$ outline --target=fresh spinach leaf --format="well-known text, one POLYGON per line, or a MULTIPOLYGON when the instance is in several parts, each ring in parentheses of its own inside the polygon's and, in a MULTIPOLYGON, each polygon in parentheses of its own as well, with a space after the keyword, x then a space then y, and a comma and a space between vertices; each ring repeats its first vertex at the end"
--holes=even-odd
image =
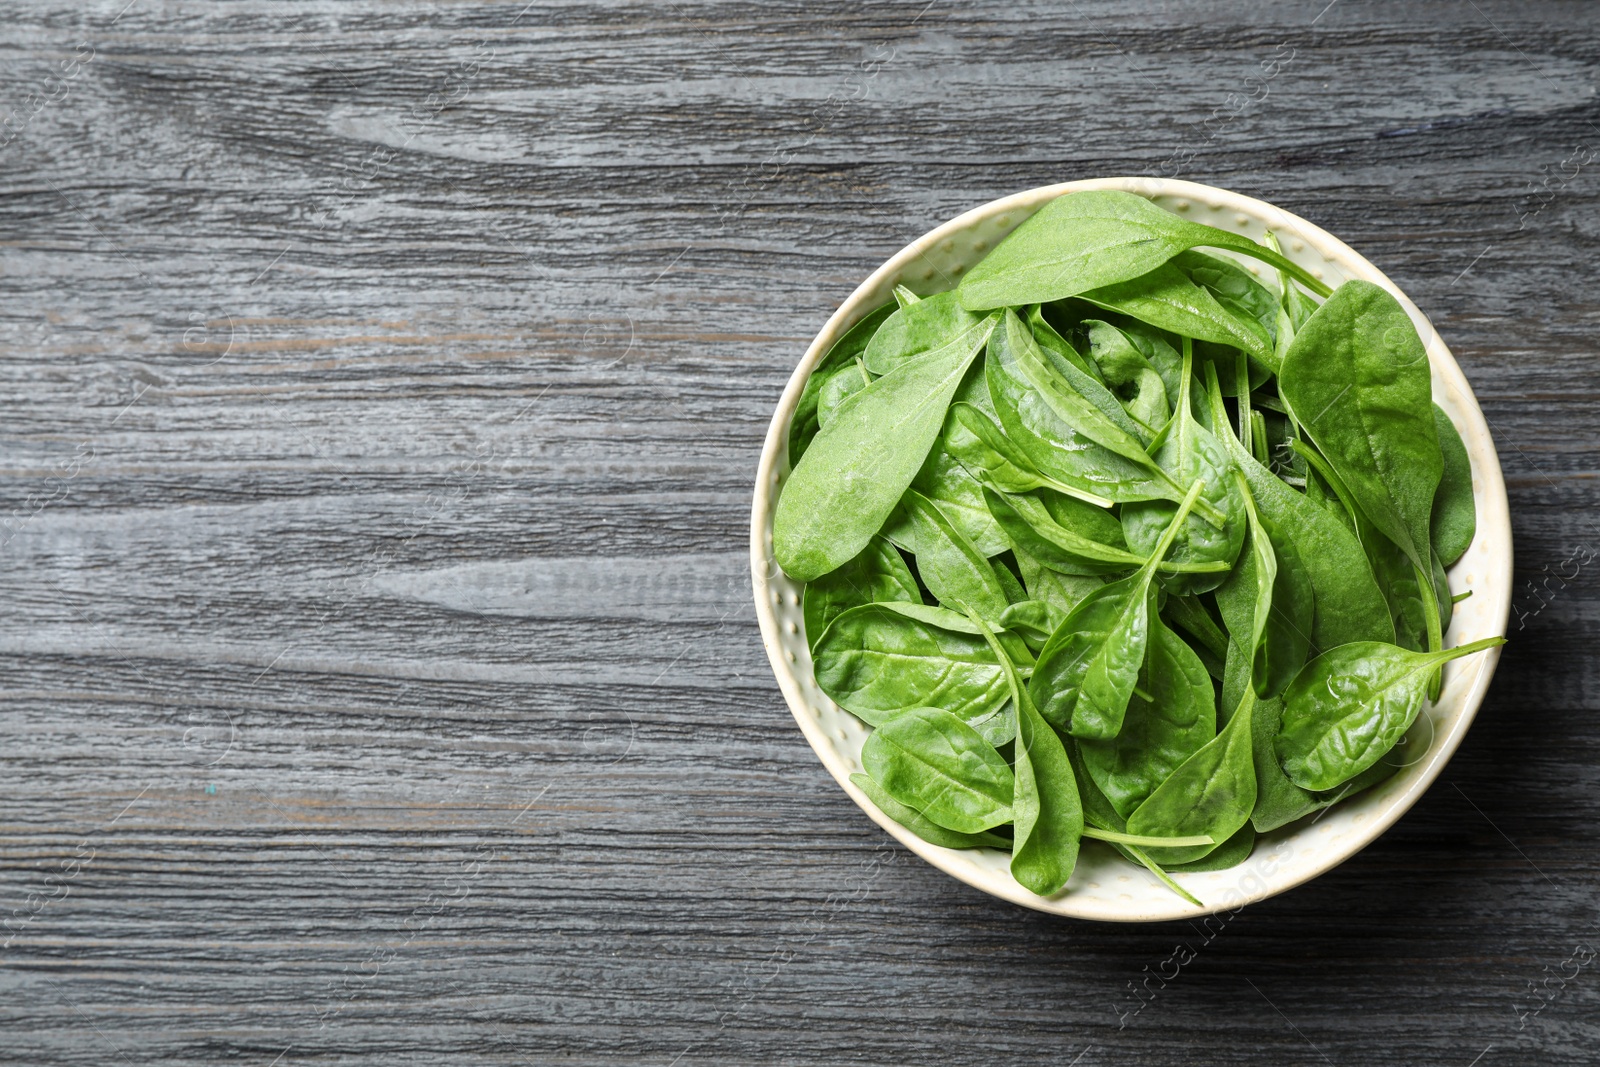
POLYGON ((1041 309, 1036 306, 1028 312, 1037 319, 1036 323, 1031 320, 1027 330, 1035 343, 1031 351, 1041 356, 1052 374, 1046 375, 1054 386, 1057 377, 1065 382, 1070 391, 1088 402, 1125 435, 1146 446, 1161 424, 1151 427, 1134 418, 1123 402, 1111 389, 1097 365, 1087 360, 1044 319, 1041 309))
POLYGON ((920 593, 914 578, 898 550, 884 538, 875 536, 858 556, 845 565, 807 585, 804 591, 803 614, 807 637, 812 650, 832 620, 850 608, 882 601, 921 602, 920 593))
POLYGON ((1079 298, 1105 310, 1122 313, 1148 324, 1188 338, 1243 349, 1265 367, 1272 358, 1272 338, 1258 322, 1235 313, 1219 303, 1209 290, 1197 284, 1178 266, 1167 262, 1138 278, 1079 294, 1079 298))
POLYGON ((1492 637, 1440 652, 1420 653, 1378 642, 1358 642, 1332 649, 1308 663, 1285 692, 1281 730, 1274 744, 1287 778, 1307 790, 1334 789, 1369 768, 1393 747, 1414 721, 1424 701, 1429 681, 1444 663, 1506 643, 1502 637, 1492 637))
POLYGON ((1105 381, 1098 367, 1082 355, 1072 343, 1067 340, 1045 316, 1043 306, 1035 304, 1027 309, 1027 322, 1035 341, 1041 349, 1058 357, 1058 362, 1065 362, 1104 385, 1105 381))
POLYGON ((1016 634, 1035 652, 1040 649, 1059 625, 1065 613, 1046 600, 1025 599, 1013 603, 1003 612, 999 620, 1000 626, 1016 634))
POLYGON ((1023 549, 1014 546, 1013 550, 1029 598, 1047 602, 1060 616, 1064 616, 1093 591, 1105 583, 1100 577, 1068 575, 1048 567, 1023 549))
POLYGON ((1056 488, 1056 483, 1032 467, 1028 460, 988 415, 973 405, 957 403, 951 406, 944 432, 944 447, 979 481, 1010 493, 1023 493, 1047 486, 1056 488))
POLYGON ((943 346, 951 340, 978 328, 983 318, 960 307, 954 290, 929 296, 893 312, 872 336, 862 353, 866 367, 873 375, 884 375, 914 356, 943 346))
POLYGON ((1180 252, 1200 245, 1234 249, 1295 273, 1311 288, 1326 290, 1319 281, 1278 254, 1236 234, 1187 221, 1134 194, 1110 190, 1094 190, 1068 194, 1053 200, 1021 225, 967 273, 957 291, 964 306, 973 311, 1054 301, 1147 274, 1180 252))
MULTIPOLYGON (((1223 519, 1219 522, 1196 513, 1190 516, 1173 542, 1171 562, 1188 565, 1214 565, 1212 572, 1191 572, 1162 577, 1162 584, 1169 592, 1187 594, 1211 591, 1223 582, 1239 554, 1248 524, 1240 487, 1232 475, 1234 465, 1221 441, 1194 418, 1190 400, 1192 355, 1186 342, 1184 357, 1184 381, 1176 410, 1155 453, 1156 460, 1180 485, 1205 484, 1206 490, 1202 496, 1223 519)), ((1175 508, 1165 500, 1126 504, 1121 510, 1121 522, 1129 545, 1135 552, 1149 552, 1169 525, 1175 508)))
POLYGON ((1106 740, 1079 738, 1078 748, 1087 771, 1120 814, 1128 816, 1191 755, 1216 736, 1215 693, 1210 676, 1194 651, 1157 616, 1150 618, 1149 650, 1118 735, 1106 740))
POLYGON ((1019 352, 1023 339, 1010 337, 1010 331, 998 329, 992 334, 985 366, 991 398, 1006 439, 1011 442, 1030 467, 1049 479, 1052 487, 1103 507, 1118 501, 1163 498, 1172 492, 1169 478, 1141 450, 1138 461, 1098 444, 1062 418, 1023 372, 1019 352))
POLYGON ((780 493, 773 522, 773 552, 780 567, 796 581, 812 581, 855 557, 881 527, 923 465, 943 426, 950 399, 973 359, 983 347, 989 326, 986 322, 941 347, 912 358, 850 398, 812 442, 780 493))
POLYGON ((817 419, 820 426, 826 427, 835 412, 852 395, 864 389, 873 380, 858 356, 852 367, 831 376, 822 388, 817 407, 817 419))
POLYGON ((1169 596, 1163 609, 1170 621, 1199 642, 1200 648, 1196 650, 1204 661, 1208 655, 1215 660, 1215 666, 1208 664, 1208 669, 1214 677, 1221 678, 1221 665, 1227 654, 1228 638, 1199 598, 1188 596, 1169 596))
MULTIPOLYGON (((1314 313, 1318 305, 1313 299, 1301 290, 1289 273, 1279 270, 1280 292, 1280 305, 1286 314, 1290 335, 1279 338, 1285 352, 1293 334, 1299 331, 1314 313)), ((1269 230, 1267 237, 1269 246, 1281 255, 1282 249, 1276 234, 1269 230)), ((1318 290, 1319 296, 1328 296, 1327 291, 1318 290)))
POLYGON ((1172 413, 1164 379, 1126 333, 1109 323, 1099 320, 1087 320, 1084 324, 1088 331, 1091 355, 1107 383, 1123 391, 1119 394, 1129 413, 1145 430, 1145 440, 1150 440, 1166 423, 1172 413))
POLYGON ((1172 338, 1165 331, 1128 317, 1118 315, 1116 323, 1112 323, 1155 370, 1162 379, 1170 409, 1175 409, 1182 388, 1183 376, 1180 350, 1181 340, 1175 348, 1172 338))
POLYGON ((863 746, 862 761, 867 772, 889 795, 940 826, 961 833, 974 834, 1012 822, 1013 772, 995 748, 964 721, 938 708, 918 708, 899 715, 873 730, 863 746))
POLYGON ((1238 831, 1203 858, 1191 862, 1167 865, 1166 870, 1170 873, 1193 873, 1231 869, 1245 862, 1253 852, 1256 841, 1256 829, 1247 821, 1238 831))
POLYGON ((924 582, 941 602, 962 605, 996 621, 1011 603, 994 567, 989 561, 950 521, 940 508, 914 489, 908 489, 903 499, 904 510, 916 532, 918 570, 924 582))
POLYGON ((1257 801, 1251 817, 1252 824, 1258 832, 1265 833, 1332 805, 1393 775, 1397 767, 1391 761, 1393 752, 1354 778, 1333 790, 1313 791, 1302 789, 1288 778, 1279 762, 1274 741, 1281 730, 1282 700, 1258 701, 1253 720, 1253 758, 1258 784, 1257 801))
POLYGON ((1458 431, 1441 408, 1434 404, 1433 414, 1443 462, 1442 475, 1431 509, 1431 542, 1436 559, 1444 568, 1452 565, 1469 549, 1476 532, 1476 517, 1470 458, 1458 431))
MULTIPOLYGON (((1115 398, 1107 393, 1103 404, 1097 404, 1047 359, 1016 315, 1008 310, 996 330, 997 338, 1003 330, 1002 361, 1008 370, 1014 367, 1018 376, 1033 388, 1056 417, 1079 435, 1106 450, 1147 469, 1165 480, 1165 475, 1145 451, 1146 442, 1141 440, 1115 398)), ((1080 381, 1088 380, 1079 372, 1080 381)))
POLYGON ((1418 584, 1418 573, 1404 553, 1372 524, 1346 486, 1342 478, 1318 451, 1301 440, 1295 440, 1292 447, 1314 473, 1318 482, 1331 490, 1335 499, 1327 504, 1341 511, 1342 517, 1355 532, 1367 556, 1370 567, 1388 605, 1396 634, 1395 643, 1412 650, 1423 651, 1428 648, 1428 608, 1418 584))
POLYGON ((1360 509, 1378 530, 1396 544, 1413 564, 1429 615, 1429 648, 1439 649, 1438 606, 1434 598, 1429 533, 1432 503, 1444 468, 1431 401, 1431 379, 1426 351, 1409 316, 1392 295, 1375 284, 1355 279, 1340 286, 1300 329, 1284 358, 1278 388, 1300 425, 1345 484, 1360 509))
MULTIPOLYGON (((1246 482, 1242 487, 1249 523, 1249 550, 1217 592, 1217 603, 1231 635, 1252 653, 1252 681, 1260 698, 1278 696, 1304 665, 1310 648, 1315 602, 1314 588, 1304 564, 1293 549, 1293 542, 1280 531, 1275 539, 1256 509, 1246 482)), ((1235 471, 1234 476, 1243 482, 1243 473, 1235 471)))
MULTIPOLYGON (((878 605, 890 612, 943 630, 980 637, 984 631, 972 622, 966 613, 941 606, 899 601, 879 601, 878 605)), ((1026 673, 1030 673, 1034 663, 1034 657, 1029 646, 1019 635, 1003 629, 997 635, 1009 658, 1026 673)), ((983 726, 987 736, 993 724, 983 726)), ((1003 740, 993 742, 1001 744, 1003 740)))
POLYGON ((911 830, 929 843, 953 849, 989 848, 1010 851, 1011 840, 990 832, 967 834, 949 830, 931 821, 916 809, 900 802, 891 796, 867 774, 856 772, 849 779, 887 816, 911 830))
POLYGON ((1010 870, 1020 885, 1041 896, 1053 895, 1064 887, 1074 869, 1084 828, 1083 812, 1074 773, 1061 738, 1039 714, 1018 674, 980 617, 973 617, 986 630, 985 637, 1004 670, 1017 719, 1014 768, 1015 789, 1013 801, 1015 839, 1010 870))
MULTIPOLYGON (((1066 574, 1087 575, 1119 574, 1144 564, 1149 557, 1128 551, 1120 523, 1105 510, 1064 495, 1005 494, 985 487, 984 498, 988 508, 1012 544, 1020 547, 1044 564, 1066 574)), ((1228 564, 1218 561, 1191 563, 1167 560, 1156 567, 1161 574, 1227 574, 1228 564)))
POLYGON ((1175 256, 1171 262, 1197 285, 1207 290, 1216 302, 1242 320, 1256 322, 1272 344, 1267 358, 1261 361, 1265 369, 1275 373, 1279 365, 1276 361, 1279 302, 1275 295, 1247 271, 1237 264, 1222 258, 1195 251, 1188 251, 1175 256))
MULTIPOLYGON (((1182 763, 1128 816, 1128 832, 1158 836, 1208 835, 1218 842, 1225 842, 1247 823, 1256 800, 1256 782, 1252 760, 1252 715, 1256 700, 1254 689, 1247 687, 1241 703, 1218 734, 1182 763)), ((1210 854, 1217 846, 1148 850, 1151 857, 1164 866, 1194 862, 1210 854)))
MULTIPOLYGON (((1276 754, 1275 740, 1280 730, 1283 707, 1281 700, 1259 701, 1253 713, 1252 732, 1253 763, 1257 781, 1257 798, 1251 814, 1252 825, 1259 832, 1265 833, 1294 821, 1325 806, 1319 799, 1321 794, 1303 789, 1291 781, 1284 772, 1276 754)), ((1248 664, 1248 658, 1239 652, 1239 662, 1248 664)))
MULTIPOLYGON (((1232 433, 1217 433, 1245 478, 1258 511, 1293 544, 1310 577, 1315 601, 1312 641, 1314 649, 1327 649, 1354 641, 1393 641, 1395 635, 1387 604, 1376 582, 1361 545, 1353 533, 1320 504, 1286 485, 1255 460, 1232 433)), ((1227 421, 1212 366, 1207 369, 1214 420, 1225 427, 1227 421)))
POLYGON ((1157 568, 1205 485, 1196 481, 1146 563, 1133 575, 1094 590, 1070 612, 1041 652, 1030 682, 1030 693, 1045 719, 1078 737, 1107 739, 1118 735, 1148 647, 1153 579, 1157 568))
MULTIPOLYGON (((985 505, 982 483, 941 443, 936 443, 923 466, 909 487, 933 502, 954 527, 986 557, 997 555, 1009 549, 1009 540, 985 505)), ((902 508, 892 514, 884 533, 894 542, 914 554, 920 553, 919 528, 902 508)))
POLYGON ((818 408, 822 391, 834 376, 848 371, 859 374, 854 364, 855 358, 863 353, 871 337, 896 308, 891 304, 875 309, 852 326, 829 350, 818 363, 804 386, 794 414, 791 419, 788 441, 788 456, 791 467, 796 466, 820 428, 818 408))
MULTIPOLYGON (((1007 699, 1006 679, 987 643, 979 636, 948 629, 894 610, 895 604, 880 603, 849 609, 834 619, 818 640, 813 655, 817 685, 832 701, 874 727, 920 706, 943 708, 979 730, 994 744, 1003 744, 1010 729, 1001 713, 1007 699)), ((924 607, 906 604, 906 610, 924 607)))
POLYGON ((986 505, 1011 543, 1021 548, 1043 564, 1066 574, 1079 575, 1099 575, 1124 573, 1143 564, 1147 557, 1127 551, 1120 528, 1109 514, 1081 501, 1075 502, 1106 517, 1115 532, 1105 542, 1059 524, 1038 498, 1024 494, 1006 494, 985 488, 984 495, 986 505))

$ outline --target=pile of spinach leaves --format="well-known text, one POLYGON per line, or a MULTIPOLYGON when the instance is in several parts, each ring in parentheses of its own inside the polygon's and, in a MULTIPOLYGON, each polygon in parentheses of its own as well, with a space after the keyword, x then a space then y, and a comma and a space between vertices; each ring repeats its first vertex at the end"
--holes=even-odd
POLYGON ((845 333, 810 375, 790 429, 790 465, 772 528, 777 563, 805 586, 804 619, 819 687, 871 727, 856 783, 886 813, 938 846, 1008 849, 1017 882, 1044 896, 1064 889, 1084 837, 1102 840, 1191 900, 1166 872, 1222 869, 1246 860, 1259 833, 1283 826, 1382 780, 1400 765, 1393 750, 1436 689, 1442 664, 1502 642, 1497 638, 1442 650, 1452 604, 1444 570, 1465 552, 1476 532, 1470 465, 1458 432, 1432 400, 1428 359, 1412 320, 1390 292, 1361 280, 1330 289, 1271 245, 1182 219, 1131 193, 1092 190, 1059 197, 1017 229, 949 291, 921 298, 904 289, 845 333))

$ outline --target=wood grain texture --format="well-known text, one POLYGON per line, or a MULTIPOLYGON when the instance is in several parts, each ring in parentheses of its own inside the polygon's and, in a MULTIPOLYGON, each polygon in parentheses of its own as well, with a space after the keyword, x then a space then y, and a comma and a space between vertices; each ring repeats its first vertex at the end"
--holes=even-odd
POLYGON ((999 1064, 1591 1064, 1600 1030, 1596 876, 1600 876, 1600 664, 1596 253, 1600 250, 1600 21, 1581 3, 1199 3, 835 4, 98 0, 17 0, 0 43, 0 553, 0 1061, 19 1064, 999 1064), (1099 927, 1019 911, 951 881, 891 843, 834 787, 795 729, 760 650, 743 562, 753 469, 772 406, 806 342, 861 276, 930 226, 996 196, 1069 177, 1172 173, 1269 199, 1337 233, 1390 274, 1432 318, 1466 370, 1496 434, 1510 487, 1521 582, 1513 639, 1477 725, 1440 783, 1394 830, 1336 872, 1213 926, 1099 927))

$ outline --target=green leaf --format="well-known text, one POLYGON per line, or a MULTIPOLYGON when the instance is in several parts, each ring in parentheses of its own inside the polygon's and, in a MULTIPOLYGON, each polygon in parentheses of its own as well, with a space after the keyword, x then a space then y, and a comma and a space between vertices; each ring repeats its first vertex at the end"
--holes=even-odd
MULTIPOLYGON (((878 605, 893 613, 946 631, 981 636, 984 631, 972 621, 966 613, 941 606, 899 601, 881 601, 878 605)), ((1016 634, 1004 630, 997 636, 1013 663, 1031 669, 1035 659, 1026 643, 1016 634)))
POLYGON ((1017 712, 1017 738, 1014 767, 1015 789, 1013 801, 1015 836, 1010 871, 1018 883, 1038 895, 1046 897, 1063 889, 1075 866, 1084 827, 1083 811, 1073 770, 1061 739, 1036 710, 1024 686, 987 627, 985 637, 1004 668, 1011 698, 1017 712))
POLYGON ((1199 598, 1190 596, 1168 596, 1164 610, 1169 620, 1199 642, 1203 651, 1202 660, 1208 655, 1216 661, 1216 668, 1208 667, 1214 677, 1220 677, 1221 665, 1227 654, 1228 639, 1199 598))
POLYGON ((1048 567, 1021 548, 1013 547, 1013 554, 1016 558, 1029 597, 1049 604, 1060 616, 1064 616, 1093 591, 1104 584, 1100 577, 1068 575, 1048 567))
MULTIPOLYGON (((1097 575, 1124 573, 1147 562, 1148 556, 1128 551, 1120 523, 1109 512, 1079 500, 1046 490, 1039 494, 1005 494, 985 487, 984 501, 1013 547, 1019 547, 1044 564, 1068 575, 1097 575)), ((1159 574, 1227 574, 1227 564, 1220 561, 1193 563, 1173 561, 1169 558, 1156 566, 1159 574)))
MULTIPOLYGON (((1217 592, 1217 602, 1231 635, 1252 653, 1252 681, 1260 698, 1277 697, 1302 667, 1309 652, 1314 614, 1315 595, 1311 580, 1290 539, 1280 533, 1274 539, 1258 513, 1246 485, 1244 498, 1250 527, 1248 552, 1242 555, 1237 567, 1217 592)), ((1242 482, 1243 473, 1235 472, 1242 482)))
POLYGON ((1256 841, 1256 829, 1247 821, 1238 831, 1208 854, 1200 859, 1187 863, 1172 864, 1165 867, 1168 872, 1193 873, 1231 869, 1245 862, 1252 854, 1256 841))
MULTIPOLYGON (((997 328, 991 336, 986 368, 990 393, 1006 437, 1032 468, 1048 478, 1052 487, 1104 507, 1113 502, 1169 498, 1177 492, 1169 477, 1145 454, 1137 441, 1123 434, 1122 446, 1137 453, 1136 459, 1098 443, 1062 417, 1058 409, 1065 407, 1080 411, 1101 430, 1107 439, 1116 439, 1117 429, 1086 401, 1076 404, 1060 395, 1053 405, 1023 371, 1023 352, 1033 346, 1032 339, 1011 329, 997 328)), ((1041 376, 1042 358, 1031 360, 1035 374, 1041 376)), ((1063 394, 1071 389, 1059 384, 1054 392, 1063 394)))
POLYGON ((1505 643, 1504 638, 1493 637, 1439 652, 1424 654, 1377 642, 1358 642, 1332 649, 1308 663, 1285 692, 1281 731, 1274 744, 1285 773, 1291 781, 1307 790, 1331 790, 1366 770, 1393 747, 1414 721, 1425 698, 1430 678, 1444 663, 1505 643))
POLYGON ((1146 274, 1134 279, 1079 294, 1079 298, 1103 309, 1128 315, 1140 321, 1181 336, 1242 349, 1266 367, 1272 359, 1272 339, 1265 329, 1253 319, 1240 316, 1219 303, 1209 290, 1195 283, 1183 269, 1173 263, 1165 263, 1146 274))
POLYGON ((1250 821, 1258 832, 1265 833, 1332 805, 1391 776, 1396 769, 1391 754, 1348 782, 1331 791, 1308 791, 1294 784, 1285 774, 1276 754, 1275 739, 1280 731, 1283 706, 1281 700, 1258 701, 1253 720, 1253 761, 1258 783, 1257 798, 1250 821))
POLYGON ((1009 851, 1012 843, 1009 839, 987 831, 974 834, 960 833, 946 829, 928 819, 915 809, 897 801, 867 775, 857 771, 849 779, 887 816, 911 830, 929 843, 953 849, 992 848, 1009 851))
POLYGON ((995 748, 961 719, 937 708, 919 708, 897 716, 874 730, 863 745, 862 762, 868 774, 893 798, 914 809, 939 826, 961 833, 976 833, 1012 822, 1013 772, 995 748))
MULTIPOLYGON (((1056 417, 1083 437, 1119 456, 1151 469, 1156 469, 1145 450, 1146 443, 1139 438, 1114 397, 1107 392, 1104 405, 1097 404, 1061 371, 1071 365, 1052 365, 1015 313, 1007 309, 996 332, 1004 331, 1004 351, 1014 359, 1019 376, 1033 387, 1056 417)), ((1092 380, 1078 371, 1079 382, 1093 385, 1092 380)))
MULTIPOLYGON (((1009 540, 985 505, 982 483, 941 443, 936 443, 923 467, 912 481, 910 488, 932 501, 949 521, 984 557, 997 555, 1009 549, 1009 540)), ((902 510, 891 514, 890 524, 883 531, 888 538, 915 555, 920 551, 916 526, 902 510)))
POLYGON ((1074 529, 1059 524, 1040 499, 1026 494, 1011 495, 986 488, 984 494, 985 503, 1012 545, 1018 546, 1043 564, 1065 574, 1080 575, 1120 574, 1142 565, 1147 558, 1127 550, 1120 527, 1109 513, 1081 501, 1072 501, 1086 510, 1104 517, 1104 521, 1084 522, 1074 529))
POLYGON ((1146 274, 1181 251, 1201 245, 1232 248, 1292 271, 1314 288, 1321 284, 1283 257, 1236 234, 1187 221, 1134 194, 1107 189, 1066 194, 1044 206, 968 272, 957 291, 965 308, 976 310, 1050 302, 1146 274))
MULTIPOLYGON (((1190 398, 1192 385, 1191 356, 1186 343, 1183 363, 1185 374, 1176 410, 1154 457, 1179 485, 1205 484, 1202 496, 1222 522, 1193 513, 1176 535, 1170 555, 1171 562, 1185 566, 1190 572, 1163 577, 1161 585, 1171 593, 1190 594, 1209 591, 1221 584, 1242 549, 1247 523, 1240 487, 1232 475, 1234 465, 1224 445, 1194 418, 1190 398), (1210 573, 1197 570, 1202 565, 1212 565, 1210 573)), ((1176 508, 1166 500, 1127 504, 1121 511, 1121 521, 1129 546, 1136 552, 1149 552, 1168 528, 1176 508)))
POLYGON ((1391 294, 1373 283, 1356 280, 1341 285, 1300 330, 1284 359, 1278 389, 1303 429, 1339 475, 1366 517, 1425 573, 1429 570, 1429 528, 1433 498, 1442 474, 1443 462, 1432 408, 1430 370, 1425 348, 1408 314, 1391 294))
POLYGON ((1238 264, 1226 259, 1190 250, 1174 257, 1172 263, 1187 275, 1192 282, 1208 291, 1216 302, 1242 320, 1256 323, 1271 343, 1271 351, 1265 360, 1260 360, 1264 369, 1276 372, 1281 362, 1277 332, 1280 307, 1276 295, 1238 264))
MULTIPOLYGON (((1252 732, 1253 763, 1257 780, 1257 798, 1250 820, 1258 832, 1268 832, 1320 809, 1319 794, 1300 788, 1285 775, 1276 755, 1275 739, 1280 729, 1283 706, 1280 700, 1259 701, 1253 713, 1252 732)), ((1239 652, 1239 662, 1248 664, 1248 659, 1239 652)))
POLYGON ((1033 468, 1028 460, 987 414, 971 404, 958 403, 951 405, 944 432, 944 448, 979 481, 1011 493, 1027 492, 1052 485, 1052 481, 1033 468))
POLYGON ((885 320, 866 346, 863 355, 867 369, 875 375, 884 375, 914 356, 940 347, 978 327, 983 320, 960 306, 953 291, 933 295, 895 311, 885 320))
POLYGON ((1011 604, 1000 617, 999 625, 1023 638, 1030 649, 1037 650, 1041 648, 1063 619, 1066 613, 1045 600, 1026 599, 1011 604))
POLYGON ((1126 333, 1102 320, 1086 320, 1083 325, 1088 328, 1091 354, 1106 382, 1116 388, 1129 414, 1145 428, 1147 441, 1165 425, 1172 413, 1164 379, 1126 333))
POLYGON ((923 465, 942 428, 952 394, 984 343, 989 326, 985 323, 940 348, 915 356, 850 398, 815 438, 781 491, 773 523, 773 552, 780 567, 795 581, 812 581, 855 557, 881 527, 923 465))
POLYGON ((817 421, 823 428, 830 422, 835 412, 854 394, 863 390, 872 380, 858 356, 851 366, 843 369, 841 373, 832 374, 822 387, 817 406, 817 421))
POLYGON ((834 619, 818 641, 813 654, 817 685, 836 703, 870 725, 878 726, 896 716, 919 707, 941 707, 973 726, 995 744, 1003 743, 1009 730, 1001 711, 1007 699, 1006 677, 987 643, 980 637, 939 626, 894 609, 921 609, 922 605, 880 603, 850 609, 834 619))
MULTIPOLYGON (((1322 505, 1289 487, 1253 458, 1234 435, 1224 432, 1215 435, 1227 446, 1234 462, 1244 475, 1259 514, 1292 545, 1306 569, 1314 592, 1315 612, 1311 636, 1314 648, 1327 649, 1356 640, 1394 641, 1394 630, 1386 601, 1375 580, 1365 554, 1356 536, 1322 505)), ((1213 367, 1207 366, 1208 382, 1214 422, 1225 427, 1227 422, 1213 367)))
POLYGON ((1435 557, 1443 567, 1450 567, 1468 550, 1476 533, 1476 518, 1470 458, 1458 431, 1442 409, 1434 404, 1433 413, 1443 462, 1442 475, 1431 510, 1431 542, 1435 557))
MULTIPOLYGON (((1256 799, 1256 781, 1252 761, 1252 714, 1256 699, 1253 689, 1247 689, 1243 701, 1220 733, 1181 764, 1128 818, 1129 833, 1176 836, 1205 833, 1218 841, 1226 841, 1248 822, 1256 799)), ((1189 863, 1207 856, 1216 846, 1151 850, 1150 855, 1164 865, 1189 863)))
POLYGON ((1122 816, 1128 816, 1189 757, 1216 736, 1215 693, 1210 676, 1194 651, 1156 617, 1150 621, 1149 651, 1137 685, 1149 698, 1135 694, 1130 700, 1121 730, 1114 738, 1103 740, 1080 738, 1077 745, 1084 765, 1098 787, 1122 816))
POLYGON ((1098 368, 1081 354, 1074 345, 1069 342, 1045 316, 1043 306, 1036 304, 1028 308, 1026 314, 1028 327, 1041 350, 1059 357, 1058 363, 1062 361, 1070 364, 1084 374, 1104 384, 1104 379, 1098 368))
POLYGON ((863 352, 874 333, 893 312, 896 306, 891 304, 877 308, 852 326, 819 361, 805 384, 794 415, 791 420, 788 441, 788 456, 791 467, 796 466, 820 428, 818 408, 822 390, 833 376, 848 371, 859 374, 854 363, 855 358, 863 352))
POLYGON ((1172 344, 1166 332, 1134 319, 1121 317, 1115 326, 1161 377, 1168 401, 1169 409, 1175 409, 1182 389, 1183 378, 1182 359, 1179 349, 1172 344))
POLYGON ((904 498, 904 507, 916 532, 918 572, 929 589, 942 602, 971 609, 988 619, 996 621, 1011 603, 990 561, 953 525, 940 508, 914 489, 908 489, 904 498))
POLYGON ((1111 738, 1118 735, 1148 647, 1151 587, 1156 568, 1204 486, 1197 482, 1181 505, 1170 527, 1147 561, 1134 575, 1095 589, 1071 611, 1041 652, 1030 682, 1030 694, 1046 719, 1078 737, 1111 738))
POLYGON ((1337 509, 1361 542, 1373 574, 1387 602, 1396 634, 1395 643, 1409 649, 1421 651, 1428 649, 1428 606, 1418 582, 1418 573, 1402 550, 1376 528, 1356 501, 1341 477, 1315 448, 1298 439, 1292 444, 1296 452, 1305 460, 1317 479, 1328 486, 1335 498, 1325 506, 1337 509))
POLYGON ((921 603, 921 596, 916 581, 898 550, 884 538, 875 536, 854 560, 807 585, 804 590, 803 614, 808 642, 813 649, 827 627, 837 616, 850 608, 881 601, 902 601, 921 603))
POLYGON ((1029 319, 1025 329, 1035 342, 1031 350, 1042 357, 1050 372, 1049 378, 1065 381, 1071 391, 1086 400, 1125 435, 1147 444, 1162 423, 1149 427, 1131 416, 1124 403, 1110 388, 1099 368, 1084 358, 1071 343, 1061 336, 1045 318, 1039 306, 1028 309, 1029 319))

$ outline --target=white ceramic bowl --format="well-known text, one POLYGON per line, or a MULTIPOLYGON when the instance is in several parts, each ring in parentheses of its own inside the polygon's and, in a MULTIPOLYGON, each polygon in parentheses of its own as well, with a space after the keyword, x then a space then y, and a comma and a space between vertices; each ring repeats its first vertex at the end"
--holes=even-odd
MULTIPOLYGON (((786 577, 772 560, 772 519, 779 488, 789 472, 787 442, 790 422, 807 376, 837 338, 869 311, 891 300, 897 283, 924 294, 948 289, 995 244, 1047 202, 1067 192, 1090 189, 1121 189, 1141 195, 1183 216, 1260 240, 1268 228, 1278 235, 1288 256, 1332 285, 1357 277, 1391 290, 1414 319, 1431 360, 1434 399, 1452 417, 1470 453, 1477 514, 1477 537, 1449 575, 1452 592, 1473 592, 1457 607, 1445 641, 1448 646, 1506 632, 1512 584, 1512 546, 1504 481, 1486 421, 1462 372, 1430 322, 1375 266, 1326 231, 1269 204, 1214 187, 1183 181, 1142 178, 1104 178, 1040 187, 991 202, 944 223, 894 255, 861 284, 830 318, 800 361, 772 418, 759 464, 753 503, 751 554, 755 603, 765 647, 785 698, 808 742, 841 787, 880 826, 931 864, 968 884, 1008 901, 1055 914, 1102 920, 1147 921, 1191 918, 1265 899, 1324 873, 1373 841, 1418 800, 1457 749, 1483 698, 1499 656, 1495 649, 1447 665, 1440 700, 1423 711, 1407 740, 1419 757, 1387 782, 1317 815, 1260 837, 1251 859, 1231 870, 1173 876, 1206 906, 1189 904, 1104 846, 1086 842, 1073 877, 1062 892, 1046 899, 1024 889, 1008 873, 1009 854, 993 850, 953 850, 929 844, 883 814, 848 779, 859 769, 867 727, 824 695, 815 682, 801 611, 802 586, 786 577)), ((1252 271, 1271 270, 1246 260, 1252 271)))

